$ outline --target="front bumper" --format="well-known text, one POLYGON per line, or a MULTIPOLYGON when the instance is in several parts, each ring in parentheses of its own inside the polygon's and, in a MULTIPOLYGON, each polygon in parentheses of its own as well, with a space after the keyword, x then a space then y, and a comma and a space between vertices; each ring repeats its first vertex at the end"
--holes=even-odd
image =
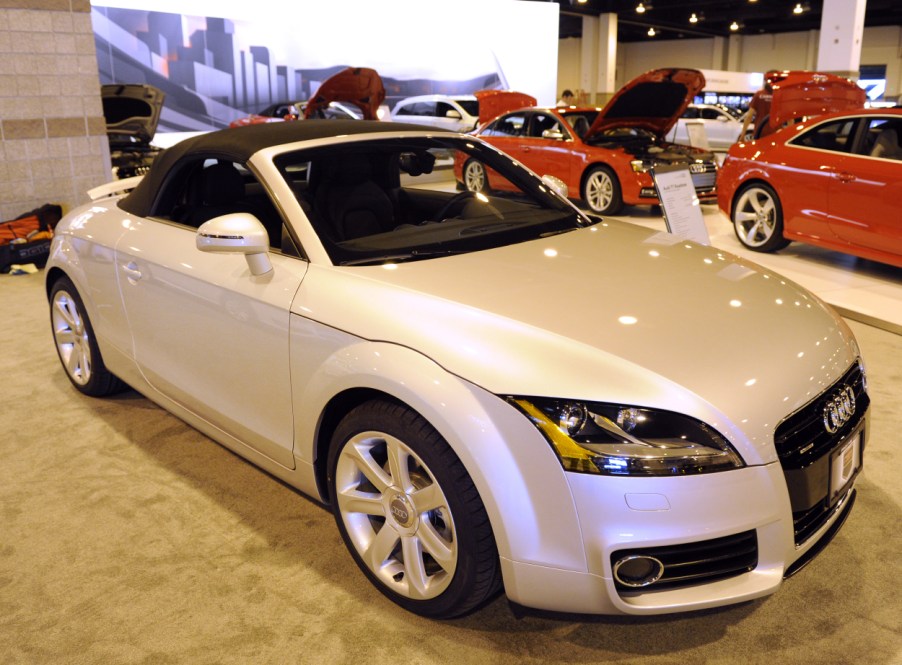
POLYGON ((833 526, 845 519, 852 502, 847 500, 805 543, 797 547, 793 538, 793 516, 783 470, 779 463, 693 477, 669 478, 615 478, 567 473, 580 525, 587 559, 587 571, 567 570, 502 558, 506 592, 510 600, 529 607, 568 612, 612 614, 657 614, 717 607, 767 596, 778 589, 788 569, 818 546, 821 540, 831 538, 833 526), (757 542, 757 562, 751 571, 680 587, 643 590, 619 590, 613 575, 612 556, 615 552, 703 542, 743 533, 752 531, 757 542))

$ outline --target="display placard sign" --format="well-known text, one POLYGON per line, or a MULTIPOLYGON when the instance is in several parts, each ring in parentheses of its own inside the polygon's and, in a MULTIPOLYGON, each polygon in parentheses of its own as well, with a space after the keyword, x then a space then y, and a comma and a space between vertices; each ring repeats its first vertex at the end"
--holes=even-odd
POLYGON ((684 165, 662 165, 654 168, 651 173, 659 200, 661 204, 668 232, 705 245, 710 245, 710 240, 688 166, 684 165))
POLYGON ((701 121, 697 120, 689 120, 685 123, 690 146, 700 148, 708 151, 710 148, 706 132, 705 124, 701 121))

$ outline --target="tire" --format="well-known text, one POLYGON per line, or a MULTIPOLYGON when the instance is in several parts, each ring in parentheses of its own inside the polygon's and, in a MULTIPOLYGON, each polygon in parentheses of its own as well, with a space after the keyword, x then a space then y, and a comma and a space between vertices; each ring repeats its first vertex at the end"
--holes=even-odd
POLYGON ((465 164, 463 168, 463 174, 464 186, 468 191, 485 193, 489 192, 488 179, 484 165, 480 162, 470 158, 465 164))
POLYGON ((732 210, 732 220, 737 238, 748 249, 760 252, 775 252, 785 247, 790 243, 783 237, 783 214, 779 198, 773 188, 763 183, 753 183, 742 188, 737 195, 732 210))
POLYGON ((623 206, 623 202, 621 188, 616 174, 607 166, 597 166, 590 169, 584 176, 581 195, 584 202, 594 213, 612 215, 618 214, 623 206))
POLYGON ((343 418, 333 434, 328 462, 330 500, 341 536, 361 570, 382 593, 406 610, 431 618, 451 618, 465 614, 489 600, 500 588, 499 560, 489 520, 477 490, 459 459, 431 425, 410 408, 387 401, 375 400, 360 405, 343 418))
POLYGON ((67 277, 62 277, 53 284, 50 293, 51 324, 55 347, 63 367, 71 383, 83 394, 96 397, 106 396, 124 390, 128 386, 106 369, 100 353, 92 326, 82 300, 72 282, 67 277))

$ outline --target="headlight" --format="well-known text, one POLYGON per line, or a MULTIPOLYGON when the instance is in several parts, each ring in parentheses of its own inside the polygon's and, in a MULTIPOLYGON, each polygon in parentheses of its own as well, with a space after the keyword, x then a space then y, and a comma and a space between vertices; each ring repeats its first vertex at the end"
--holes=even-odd
POLYGON ((539 398, 509 397, 509 401, 521 410, 543 434, 557 454, 565 470, 586 473, 610 475, 672 476, 705 473, 741 468, 744 464, 740 456, 720 434, 702 422, 675 412, 619 405, 539 398))
POLYGON ((639 159, 630 161, 633 172, 642 173, 646 172, 652 168, 652 164, 643 162, 643 160, 637 160, 639 159))

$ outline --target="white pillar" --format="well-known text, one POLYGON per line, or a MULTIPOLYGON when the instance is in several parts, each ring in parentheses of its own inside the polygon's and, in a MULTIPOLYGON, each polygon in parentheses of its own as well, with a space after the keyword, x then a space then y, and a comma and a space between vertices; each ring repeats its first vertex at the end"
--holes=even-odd
POLYGON ((860 62, 866 0, 824 0, 823 6, 817 64, 817 70, 857 78, 860 66, 860 62))
POLYGON ((598 48, 598 27, 596 17, 584 16, 582 20, 582 29, 580 63, 580 89, 587 94, 589 104, 594 101, 597 91, 596 83, 597 79, 597 64, 596 55, 598 48))
POLYGON ((582 32, 580 72, 580 87, 587 95, 589 104, 603 104, 616 90, 617 26, 617 16, 611 12, 597 17, 584 16, 582 20, 582 32))
POLYGON ((603 95, 602 99, 595 100, 599 103, 604 102, 617 91, 616 82, 617 40, 617 15, 613 13, 606 13, 598 16, 597 85, 597 91, 603 95))

